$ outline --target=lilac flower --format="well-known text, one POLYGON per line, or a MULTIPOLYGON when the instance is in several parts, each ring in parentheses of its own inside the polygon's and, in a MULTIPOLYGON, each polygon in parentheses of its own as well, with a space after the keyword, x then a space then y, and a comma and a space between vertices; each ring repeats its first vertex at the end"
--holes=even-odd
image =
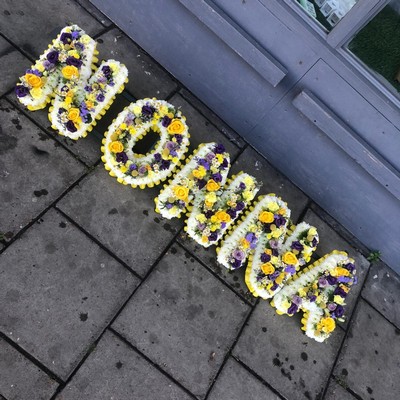
POLYGON ((139 167, 138 171, 139 175, 143 175, 146 174, 147 170, 147 168, 146 167, 142 165, 142 166, 139 167))
POLYGON ((99 93, 96 98, 98 100, 96 101, 103 102, 105 98, 105 96, 101 93, 99 93))
POLYGON ((255 236, 254 233, 248 233, 245 238, 247 241, 251 243, 253 240, 255 236))
POLYGON ((66 129, 67 127, 68 131, 72 132, 76 132, 77 130, 77 129, 74 124, 70 119, 66 124, 66 129))
POLYGON ((328 286, 328 282, 326 278, 323 276, 319 278, 318 281, 319 287, 323 288, 327 286, 328 286))
POLYGON ((237 260, 244 260, 246 256, 245 254, 246 253, 241 250, 237 249, 233 251, 232 256, 237 260))
POLYGON ((130 171, 137 170, 137 165, 135 164, 131 164, 129 167, 129 169, 130 171))
POLYGON ((291 245, 291 249, 293 249, 299 251, 299 252, 303 250, 304 248, 304 246, 298 241, 294 241, 291 245))
POLYGON ((29 92, 28 88, 22 85, 17 85, 15 88, 15 92, 18 98, 19 97, 25 97, 29 92))
POLYGON ((175 143, 171 141, 168 141, 166 144, 166 148, 171 151, 172 150, 176 149, 175 148, 175 143))
POLYGON ((351 278, 349 277, 343 276, 339 276, 338 278, 338 282, 342 283, 346 283, 350 282, 351 278))
POLYGON ((301 297, 300 297, 296 295, 294 297, 293 295, 292 302, 297 305, 298 305, 302 304, 302 300, 301 297))
POLYGON ((46 57, 49 62, 53 64, 56 64, 58 62, 59 52, 55 50, 53 50, 49 52, 46 57))
POLYGON ((328 303, 327 307, 329 311, 335 311, 336 307, 337 309, 337 304, 335 303, 328 303))
POLYGON ((269 247, 270 245, 271 249, 277 249, 279 245, 278 241, 274 240, 270 240, 269 243, 269 247))
POLYGON ((260 258, 263 263, 269 262, 271 260, 271 256, 269 254, 263 253, 260 258))
POLYGON ((173 204, 167 203, 166 206, 167 209, 171 209, 173 206, 173 204))
POLYGON ((71 33, 63 32, 60 37, 60 41, 64 44, 68 44, 72 41, 72 37, 71 33))
POLYGON ((128 160, 128 157, 126 153, 124 152, 120 152, 116 154, 116 160, 117 162, 125 164, 128 160))
POLYGON ((210 163, 212 162, 215 157, 215 154, 211 152, 209 153, 205 156, 205 159, 210 163))
POLYGON ((51 61, 45 60, 43 63, 43 65, 46 70, 50 70, 54 68, 55 66, 55 64, 50 62, 51 61))
POLYGON ((161 122, 163 127, 168 127, 170 124, 172 120, 168 116, 164 116, 162 120, 162 122, 161 122))
POLYGON ((293 275, 296 271, 295 267, 290 265, 288 265, 285 269, 284 271, 290 274, 291 275, 293 275))
POLYGON ((81 60, 71 56, 66 59, 66 64, 69 65, 74 66, 78 68, 80 68, 82 64, 82 62, 81 60))
POLYGON ((124 122, 128 125, 132 125, 135 118, 134 116, 130 111, 125 118, 124 122))
POLYGON ((287 311, 288 314, 295 314, 298 310, 298 306, 295 304, 293 302, 287 311))
POLYGON ((205 223, 200 223, 200 221, 197 225, 199 230, 202 231, 205 229, 206 225, 205 223))
POLYGON ((39 70, 35 69, 29 69, 26 72, 26 73, 30 73, 36 75, 40 77, 42 76, 42 74, 39 70))
POLYGON ((80 37, 80 33, 77 31, 73 31, 71 34, 72 38, 75 40, 79 38, 80 37))
POLYGON ((221 228, 224 229, 225 229, 227 224, 225 223, 227 222, 222 222, 221 224, 221 228))
POLYGON ((278 228, 286 223, 286 219, 282 216, 280 215, 278 215, 274 217, 274 220, 275 224, 278 228))
POLYGON ((353 280, 353 284, 356 285, 358 282, 358 278, 356 275, 353 280))
POLYGON ((204 159, 199 159, 198 162, 198 164, 202 166, 207 170, 211 169, 210 168, 210 164, 204 159))
POLYGON ((214 150, 216 154, 221 154, 225 152, 225 147, 221 144, 217 144, 217 145, 214 150))

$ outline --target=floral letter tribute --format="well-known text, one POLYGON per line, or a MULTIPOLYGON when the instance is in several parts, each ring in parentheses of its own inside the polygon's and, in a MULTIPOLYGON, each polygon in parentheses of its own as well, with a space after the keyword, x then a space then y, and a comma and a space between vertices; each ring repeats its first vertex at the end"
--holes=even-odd
MULTIPOLYGON (((252 203, 262 184, 244 171, 229 179, 230 157, 222 144, 212 143, 202 144, 171 179, 172 173, 185 157, 189 143, 188 127, 181 112, 165 101, 154 99, 142 99, 126 107, 111 124, 102 143, 102 160, 110 174, 122 184, 140 188, 151 187, 171 178, 155 199, 156 211, 169 220, 187 213, 185 230, 191 238, 204 247, 216 244, 223 238, 222 244, 217 249, 217 261, 231 271, 246 265, 245 281, 251 293, 264 299, 273 299, 271 303, 279 314, 293 315, 301 310, 304 314, 302 321, 305 334, 319 342, 328 338, 339 322, 343 320, 345 300, 351 287, 357 282, 354 261, 344 252, 334 251, 305 268, 319 242, 317 229, 304 222, 292 226, 290 219, 290 210, 285 202, 274 194, 259 197, 256 203, 252 203), (158 133, 160 137, 153 150, 144 155, 134 153, 134 145, 150 131, 158 133), (243 212, 242 221, 236 223, 243 212)), ((98 69, 91 63, 97 62, 96 42, 77 26, 65 27, 45 52, 20 80, 15 89, 18 99, 30 110, 42 109, 55 96, 49 115, 53 128, 73 139, 84 138, 111 104, 116 94, 122 92, 129 73, 124 65, 114 60, 104 61, 98 69)))

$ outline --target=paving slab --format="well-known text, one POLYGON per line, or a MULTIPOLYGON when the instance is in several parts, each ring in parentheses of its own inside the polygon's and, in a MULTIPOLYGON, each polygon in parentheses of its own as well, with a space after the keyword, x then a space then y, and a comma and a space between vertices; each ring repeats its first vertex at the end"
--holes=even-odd
POLYGON ((177 88, 177 84, 169 74, 157 63, 142 50, 127 36, 119 29, 115 28, 100 36, 98 40, 99 59, 105 59, 112 58, 124 63, 127 67, 129 72, 129 82, 126 87, 131 94, 138 99, 155 97, 163 100, 177 88))
POLYGON ((53 140, 42 140, 44 133, 20 112, 5 100, 0 100, 0 201, 2 205, 0 209, 0 232, 5 233, 8 240, 12 237, 62 194, 69 186, 85 173, 85 167, 57 143, 53 140))
POLYGON ((111 399, 122 400, 142 399, 151 400, 168 400, 172 399, 187 400, 192 398, 179 387, 120 339, 110 332, 106 331, 94 350, 85 361, 79 370, 74 376, 71 381, 55 399, 60 400, 107 400, 111 399))
POLYGON ((88 12, 106 27, 108 27, 112 25, 112 21, 111 21, 97 8, 88 0, 74 0, 79 4, 88 12))
POLYGON ((37 59, 44 51, 61 30, 64 27, 72 23, 79 25, 87 33, 92 36, 104 30, 104 26, 94 18, 78 4, 74 1, 58 1, 36 0, 33 8, 31 1, 27 0, 5 0, 1 2, 0 15, 0 32, 17 46, 25 51, 32 58, 37 59))
POLYGON ((333 379, 331 379, 327 392, 324 399, 327 400, 355 400, 357 399, 353 396, 344 388, 333 379))
POLYGON ((345 251, 355 260, 358 282, 351 290, 349 295, 346 300, 345 314, 346 318, 345 322, 340 324, 341 326, 346 327, 354 309, 358 297, 361 291, 369 269, 370 263, 364 256, 355 249, 346 241, 333 229, 326 223, 313 211, 309 209, 304 216, 303 220, 316 227, 319 233, 320 241, 314 256, 317 259, 330 252, 333 250, 338 250, 345 251))
POLYGON ((88 177, 84 179, 58 203, 58 207, 121 259, 140 275, 144 276, 184 224, 181 219, 165 220, 154 211, 154 198, 159 194, 159 189, 155 188, 142 190, 119 184, 116 179, 110 176, 101 163, 88 177))
POLYGON ((51 398, 59 384, 51 378, 45 373, 3 339, 0 337, 0 400, 4 396, 9 400, 47 400, 51 398))
POLYGON ((269 383, 274 389, 290 400, 305 399, 320 399, 327 383, 344 335, 342 329, 336 329, 328 340, 321 344, 309 338, 302 333, 299 314, 293 317, 277 315, 272 307, 266 301, 258 303, 233 351, 233 355, 245 364, 259 376, 269 383))
POLYGON ((261 400, 279 400, 280 398, 272 391, 243 367, 234 358, 229 358, 212 389, 208 398, 210 400, 261 400))
POLYGON ((395 327, 374 309, 364 301, 360 300, 347 337, 334 372, 335 376, 339 379, 360 398, 367 400, 382 400, 397 399, 400 392, 400 382, 399 378, 400 364, 400 330, 395 327))
POLYGON ((195 96, 185 88, 180 88, 179 92, 184 98, 204 116, 220 131, 229 138, 231 142, 240 148, 243 148, 246 144, 243 138, 231 128, 224 122, 211 110, 195 96))
POLYGON ((244 279, 245 268, 238 269, 233 271, 229 270, 217 262, 216 246, 211 246, 208 248, 203 247, 193 240, 183 231, 178 237, 178 241, 184 248, 190 252, 186 254, 189 259, 193 253, 198 259, 220 277, 237 293, 250 303, 254 305, 257 300, 248 289, 244 279))
POLYGON ((364 286, 362 293, 363 298, 367 300, 370 304, 382 314, 390 321, 400 329, 400 276, 397 274, 382 262, 377 262, 372 264, 369 274, 364 286))
POLYGON ((26 69, 30 66, 30 61, 4 38, 0 36, 0 71, 4 71, 0 76, 0 96, 10 90, 14 87, 16 82, 20 75, 24 73, 26 69))
POLYGON ((185 258, 184 250, 177 246, 172 246, 149 277, 133 296, 112 326, 133 345, 161 367, 199 398, 203 398, 234 341, 249 311, 249 307, 237 296, 195 260, 185 258))
POLYGON ((135 277, 56 211, 51 209, 34 225, 0 255, 0 331, 6 335, 62 379, 66 379, 136 287, 138 281, 135 277))
POLYGON ((239 147, 228 139, 228 137, 223 134, 213 125, 197 110, 180 95, 176 94, 168 101, 181 110, 186 119, 189 128, 189 132, 191 136, 189 149, 192 151, 198 147, 202 143, 215 142, 223 144, 231 157, 231 161, 236 157, 239 152, 239 147))
POLYGON ((241 171, 251 174, 264 184, 263 185, 258 194, 265 194, 274 193, 288 203, 288 207, 292 210, 291 218, 296 221, 304 210, 308 202, 306 195, 283 175, 268 163, 269 162, 251 147, 247 147, 235 162, 231 170, 231 174, 236 174, 241 171))
POLYGON ((51 140, 51 137, 63 144, 77 157, 88 166, 94 165, 101 157, 101 151, 100 151, 102 135, 96 131, 93 131, 85 138, 80 139, 76 141, 65 137, 58 134, 58 132, 52 129, 48 117, 48 108, 35 111, 31 111, 24 109, 17 99, 13 92, 6 97, 12 104, 26 116, 31 119, 45 131, 40 136, 41 141, 51 140))

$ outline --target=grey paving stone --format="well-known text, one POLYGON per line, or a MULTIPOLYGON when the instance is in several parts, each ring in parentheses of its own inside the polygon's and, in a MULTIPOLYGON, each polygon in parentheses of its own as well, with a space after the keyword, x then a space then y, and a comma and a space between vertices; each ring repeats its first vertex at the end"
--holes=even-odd
POLYGON ((185 392, 121 340, 111 332, 106 331, 95 349, 85 361, 71 381, 56 399, 61 400, 103 400, 116 399, 121 400, 144 399, 148 400, 191 399, 185 392))
POLYGON ((303 219, 303 220, 316 227, 319 233, 320 242, 317 248, 315 258, 321 257, 333 250, 337 250, 346 251, 355 261, 358 279, 358 284, 352 288, 349 295, 346 300, 345 314, 347 319, 344 323, 339 323, 343 326, 346 327, 355 307, 356 301, 361 291, 369 269, 370 264, 368 260, 341 237, 327 224, 311 210, 308 210, 303 219))
POLYGON ((256 378, 236 361, 232 358, 230 358, 224 367, 217 381, 213 387, 208 398, 210 400, 261 400, 279 400, 279 397, 260 381, 256 378))
POLYGON ((0 75, 0 96, 13 88, 18 79, 20 75, 24 73, 26 68, 30 65, 30 61, 21 53, 7 41, 2 37, 0 37, 0 71, 3 71, 0 75))
MULTIPOLYGON (((101 151, 100 151, 102 135, 96 131, 92 131, 86 138, 79 139, 78 141, 72 140, 60 135, 52 129, 48 117, 48 108, 32 112, 28 110, 23 109, 23 106, 19 103, 14 94, 10 94, 6 98, 27 116, 33 120, 39 125, 51 136, 59 142, 64 144, 74 154, 87 165, 91 166, 99 160, 101 156, 101 151)), ((39 136, 42 141, 51 140, 49 136, 43 133, 39 136)))
POLYGON ((93 16, 105 26, 108 27, 112 25, 112 21, 111 21, 98 9, 88 0, 74 0, 79 4, 88 12, 93 16))
POLYGON ((187 119, 186 121, 189 127, 189 131, 191 136, 190 141, 190 150, 197 148, 202 143, 215 142, 222 143, 230 154, 232 161, 239 151, 238 146, 232 142, 213 125, 198 111, 181 96, 176 94, 168 101, 176 107, 181 109, 183 114, 187 119))
POLYGON ((33 226, 0 255, 0 330, 62 379, 66 379, 132 292, 139 282, 131 273, 112 258, 79 230, 68 222, 56 210, 51 210, 43 216, 43 220, 33 226))
POLYGON ((342 351, 334 372, 335 376, 339 379, 357 395, 363 399, 371 399, 380 400, 397 399, 400 391, 400 380, 398 379, 400 367, 400 331, 391 324, 375 310, 361 299, 358 306, 342 351))
POLYGON ((177 87, 176 83, 167 72, 162 69, 156 62, 143 51, 127 36, 118 29, 113 29, 98 38, 99 59, 115 58, 127 66, 129 73, 129 82, 127 85, 127 89, 132 95, 138 99, 155 97, 160 99, 164 99, 174 91, 177 87))
POLYGON ((0 232, 6 233, 7 239, 14 235, 34 218, 59 196, 75 181, 85 172, 84 166, 80 163, 56 142, 52 140, 43 140, 44 133, 38 128, 20 112, 5 100, 0 100, 0 201, 2 205, 0 209, 0 232))
POLYGON ((345 389, 333 379, 331 379, 327 392, 325 396, 325 400, 354 400, 357 399, 353 396, 345 389))
POLYGON ((362 292, 362 296, 375 308, 400 329, 400 276, 397 274, 383 263, 382 262, 378 262, 372 264, 369 274, 362 292))
MULTIPOLYGON (((183 231, 178 238, 178 242, 183 246, 191 253, 195 255, 198 259, 219 276, 237 293, 253 305, 257 300, 248 289, 244 278, 245 270, 244 268, 232 271, 219 264, 216 259, 217 255, 216 254, 215 246, 211 246, 207 248, 202 247, 193 240, 183 231)), ((187 253, 189 259, 191 254, 187 253)))
MULTIPOLYGON (((9 39, 16 45, 21 48, 34 59, 37 59, 61 30, 64 27, 72 23, 77 24, 89 34, 93 36, 104 29, 103 25, 94 18, 78 4, 74 0, 58 1, 37 0, 33 7, 31 1, 27 0, 5 0, 1 2, 0 15, 0 32, 9 39)), ((30 68, 29 64, 25 69, 30 68)))
POLYGON ((213 124, 225 135, 229 138, 231 142, 238 146, 239 148, 243 148, 246 143, 235 131, 222 121, 218 116, 196 97, 190 92, 186 88, 181 88, 179 92, 188 102, 201 112, 202 115, 204 116, 213 124))
POLYGON ((321 395, 326 385, 342 341, 344 333, 341 329, 336 329, 328 340, 321 344, 309 338, 302 333, 300 319, 298 315, 294 317, 282 316, 277 315, 272 307, 266 302, 260 302, 257 306, 233 351, 234 356, 243 362, 286 398, 293 400, 302 399, 314 399, 321 395))
POLYGON ((58 383, 52 379, 29 360, 10 345, 4 339, 0 338, 0 399, 2 394, 9 400, 43 400, 50 399, 58 386, 58 383))
POLYGON ((222 363, 227 352, 233 343, 249 311, 249 307, 202 266, 196 262, 185 257, 184 250, 177 246, 173 246, 160 262, 144 284, 138 290, 112 326, 131 343, 176 379, 198 397, 203 398, 222 363))
POLYGON ((154 211, 154 199, 160 190, 156 188, 141 190, 119 184, 115 178, 110 177, 102 164, 85 179, 58 203, 58 207, 70 216, 88 232, 96 238, 140 275, 144 276, 183 225, 182 219, 165 220, 154 211))
POLYGON ((258 180, 263 182, 263 186, 260 190, 259 194, 265 194, 274 193, 288 203, 288 207, 292 210, 291 218, 296 221, 307 205, 308 199, 301 190, 292 183, 284 176, 268 163, 269 162, 252 148, 248 147, 239 157, 232 168, 231 174, 235 174, 241 171, 254 175, 258 180))

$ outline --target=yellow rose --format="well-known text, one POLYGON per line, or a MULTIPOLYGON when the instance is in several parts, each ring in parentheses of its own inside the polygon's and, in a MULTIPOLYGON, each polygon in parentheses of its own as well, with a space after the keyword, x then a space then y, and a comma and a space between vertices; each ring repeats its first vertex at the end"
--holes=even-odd
POLYGON ((173 119, 167 129, 168 133, 173 134, 181 134, 185 129, 185 125, 178 119, 173 119))
POLYGON ((42 85, 42 79, 38 76, 34 74, 29 73, 25 75, 25 79, 26 81, 31 87, 36 88, 40 88, 42 85))
POLYGON ((217 191, 220 187, 220 185, 212 179, 208 181, 206 187, 207 191, 212 192, 217 191))
POLYGON ((79 72, 76 66, 67 65, 62 69, 62 73, 63 77, 67 79, 71 79, 79 77, 79 72))
POLYGON ((230 222, 231 218, 230 215, 223 211, 218 211, 215 215, 217 219, 221 222, 230 222))
POLYGON ((189 189, 187 187, 181 186, 175 186, 173 189, 173 190, 175 197, 179 199, 185 201, 187 198, 189 193, 189 189))
POLYGON ((268 209, 269 209, 273 212, 274 212, 278 211, 280 207, 279 206, 276 202, 269 202, 267 205, 268 209))
POLYGON ((68 113, 68 119, 73 121, 74 122, 79 122, 80 118, 80 112, 78 108, 71 108, 68 113))
POLYGON ((320 323, 318 324, 318 328, 320 328, 320 330, 326 333, 328 333, 332 332, 335 328, 336 324, 334 319, 330 317, 326 317, 326 318, 321 319, 320 323))
POLYGON ((240 241, 240 245, 245 249, 249 248, 250 244, 249 243, 245 238, 241 238, 240 241))
POLYGON ((30 91, 30 95, 31 93, 32 98, 37 99, 41 98, 42 96, 42 89, 40 88, 32 88, 30 91))
POLYGON ((331 275, 335 277, 340 276, 349 276, 350 274, 350 273, 347 269, 340 267, 335 267, 330 273, 331 275))
POLYGON ((215 193, 213 192, 209 193, 205 196, 205 201, 209 203, 211 203, 211 205, 216 202, 217 198, 215 193))
POLYGON ((110 143, 109 148, 111 152, 115 153, 119 153, 123 151, 124 149, 124 147, 122 143, 118 141, 114 141, 110 143))
POLYGON ((285 277, 285 273, 281 273, 275 280, 275 281, 278 285, 282 284, 283 281, 285 277))
POLYGON ((296 265, 298 262, 297 258, 292 252, 288 251, 283 255, 282 259, 285 264, 292 265, 296 265))
POLYGON ((274 220, 274 214, 270 212, 266 211, 263 211, 259 216, 259 221, 261 221, 263 223, 272 223, 274 220))
POLYGON ((206 169, 202 166, 198 166, 200 167, 194 170, 193 171, 193 176, 198 179, 202 179, 206 174, 206 169))
POLYGON ((269 262, 262 264, 261 267, 262 272, 266 275, 268 275, 272 274, 275 270, 274 266, 269 262))

